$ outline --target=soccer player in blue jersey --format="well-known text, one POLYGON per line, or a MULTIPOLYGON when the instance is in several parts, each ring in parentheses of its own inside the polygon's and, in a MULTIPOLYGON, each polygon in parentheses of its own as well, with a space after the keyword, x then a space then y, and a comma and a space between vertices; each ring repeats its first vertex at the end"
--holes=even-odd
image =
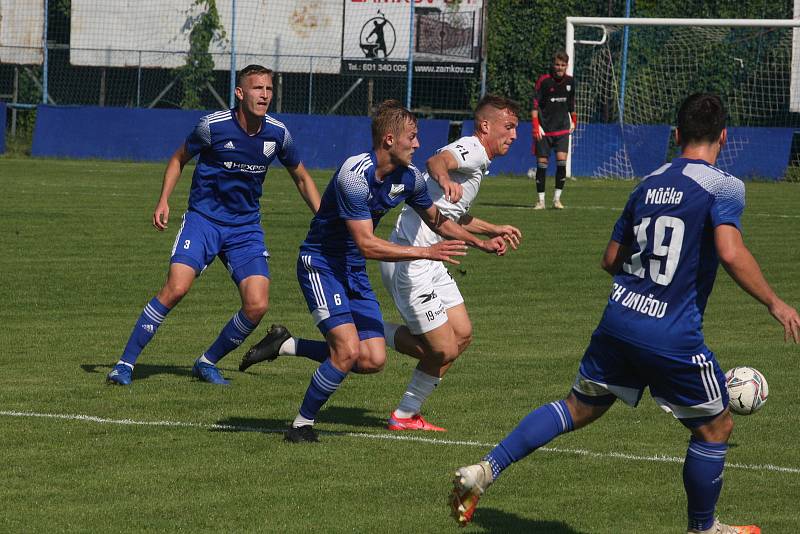
POLYGON ((267 250, 261 225, 259 200, 268 167, 276 157, 289 171, 301 196, 314 214, 319 207, 320 195, 309 173, 305 170, 291 136, 285 125, 266 114, 272 98, 272 71, 259 65, 248 65, 238 74, 235 92, 238 103, 236 107, 205 116, 169 160, 164 176, 161 194, 152 218, 153 226, 160 231, 166 230, 170 213, 168 201, 186 163, 199 153, 198 163, 193 175, 188 205, 174 243, 166 282, 158 293, 146 306, 138 319, 120 359, 106 378, 109 383, 123 385, 131 384, 134 366, 139 355, 170 311, 190 289, 195 279, 218 256, 226 266, 239 289, 242 305, 208 349, 195 361, 192 372, 195 377, 214 384, 227 384, 216 366, 218 361, 241 344, 259 323, 267 310, 270 278, 267 250))
POLYGON ((320 207, 301 246, 297 267, 298 280, 315 323, 327 342, 291 338, 287 333, 279 338, 281 353, 302 355, 321 362, 309 385, 298 414, 285 437, 290 442, 318 442, 313 426, 318 412, 350 372, 375 373, 383 368, 386 357, 383 322, 380 308, 367 276, 365 260, 402 261, 420 258, 458 263, 453 257, 465 254, 465 244, 500 255, 506 252, 506 244, 501 236, 482 241, 442 215, 431 200, 422 174, 411 163, 413 153, 418 146, 416 117, 394 100, 387 100, 378 107, 372 122, 373 150, 347 158, 335 174, 323 194, 320 207), (422 247, 397 245, 376 236, 373 230, 386 213, 404 202, 413 208, 432 229, 449 240, 422 247))
POLYGON ((670 412, 691 432, 682 476, 688 503, 688 533, 755 534, 761 531, 754 525, 734 527, 720 523, 713 515, 721 488, 728 439, 733 427, 725 378, 712 351, 703 343, 702 318, 720 263, 743 289, 761 303, 784 328, 784 339, 800 343, 800 315, 774 293, 742 239, 740 218, 746 201, 743 182, 713 166, 726 139, 724 105, 715 94, 692 94, 680 105, 676 136, 682 155, 648 175, 633 191, 616 225, 602 260, 602 267, 614 277, 607 307, 585 353, 568 398, 536 408, 479 463, 457 469, 450 503, 455 519, 463 525, 471 521, 478 499, 503 470, 559 435, 586 426, 601 417, 617 399, 636 407, 646 386, 655 400, 670 412))

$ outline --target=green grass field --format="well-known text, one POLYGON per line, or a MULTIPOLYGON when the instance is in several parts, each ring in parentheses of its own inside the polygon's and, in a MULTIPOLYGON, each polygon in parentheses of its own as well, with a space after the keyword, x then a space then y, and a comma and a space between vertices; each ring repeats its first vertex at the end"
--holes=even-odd
MULTIPOLYGON (((293 419, 316 364, 288 356, 239 374, 240 348, 220 364, 232 387, 218 388, 191 380, 190 366, 239 307, 238 295, 223 266, 214 263, 170 316, 140 358, 131 387, 107 387, 105 376, 117 359, 142 308, 161 286, 190 183, 190 167, 173 195, 171 228, 157 234, 149 222, 160 188, 163 165, 3 158, 0 162, 1 319, 0 368, 0 503, 0 532, 65 532, 166 531, 205 532, 456 532, 445 502, 454 468, 475 462, 534 407, 566 395, 584 348, 604 306, 611 283, 598 261, 633 182, 581 180, 567 182, 564 212, 531 210, 535 184, 521 177, 487 178, 472 213, 484 219, 516 225, 525 233, 522 248, 500 259, 473 250, 454 271, 474 323, 474 341, 425 406, 425 415, 450 431, 435 435, 397 435, 384 430, 385 419, 401 397, 416 361, 392 351, 381 375, 349 377, 319 416, 320 445, 286 445, 280 433, 293 419)), ((508 470, 484 497, 468 532, 587 533, 685 533, 685 504, 680 470, 689 434, 646 395, 636 411, 618 404, 595 426, 564 436, 508 470)), ((754 417, 737 417, 718 513, 733 523, 758 521, 768 534, 797 532, 800 524, 797 390, 800 348, 783 343, 781 330, 766 311, 721 272, 706 315, 706 338, 725 369, 746 363, 761 369, 769 380, 771 399, 754 417)), ((270 312, 245 346, 259 339, 273 321, 286 324, 295 335, 318 338, 293 274, 297 249, 308 227, 309 214, 284 170, 271 170, 264 190, 263 219, 273 272, 270 312)), ((745 238, 777 292, 795 306, 800 305, 800 187, 795 184, 750 183, 744 220, 745 238)), ((369 271, 388 320, 399 320, 373 263, 369 271)), ((397 216, 390 213, 379 230, 385 236, 397 216)), ((323 187, 329 173, 315 173, 323 187)))

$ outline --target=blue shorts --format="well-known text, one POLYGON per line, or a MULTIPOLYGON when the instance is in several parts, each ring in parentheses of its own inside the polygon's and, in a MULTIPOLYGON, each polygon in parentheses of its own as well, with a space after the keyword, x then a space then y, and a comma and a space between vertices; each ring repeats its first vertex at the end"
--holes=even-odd
POLYGON ((170 263, 178 263, 187 265, 193 268, 198 276, 211 264, 217 255, 225 265, 236 285, 249 276, 258 275, 270 278, 268 262, 269 255, 264 243, 263 227, 257 223, 240 226, 229 226, 217 224, 193 211, 188 211, 184 214, 181 227, 174 242, 170 263))
POLYGON ((301 252, 297 264, 297 275, 300 286, 315 323, 324 336, 333 328, 342 324, 351 323, 355 325, 361 340, 384 336, 383 322, 379 304, 371 286, 364 266, 347 266, 342 262, 329 261, 325 256, 301 252))
POLYGON ((572 390, 579 399, 589 404, 602 405, 612 403, 617 397, 632 406, 637 406, 645 387, 649 387, 651 395, 661 407, 670 412, 684 424, 691 428, 704 424, 720 414, 728 405, 729 400, 725 377, 712 352, 705 346, 695 355, 674 356, 656 353, 636 346, 604 333, 595 332, 581 362, 572 390))

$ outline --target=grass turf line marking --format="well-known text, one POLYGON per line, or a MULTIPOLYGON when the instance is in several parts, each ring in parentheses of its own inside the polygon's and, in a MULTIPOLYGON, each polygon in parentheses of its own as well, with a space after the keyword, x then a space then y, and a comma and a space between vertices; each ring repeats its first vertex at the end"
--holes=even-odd
MULTIPOLYGON (((259 427, 219 424, 211 424, 176 421, 140 421, 129 419, 114 419, 78 414, 53 414, 13 411, 0 411, 0 416, 56 419, 76 421, 83 421, 105 424, 140 426, 195 428, 212 430, 269 433, 283 433, 286 429, 268 429, 259 427)), ((481 447, 486 448, 493 447, 497 444, 463 440, 449 440, 390 433, 377 434, 354 432, 331 432, 321 431, 321 435, 326 435, 413 442, 439 445, 481 447)), ((659 455, 651 456, 642 456, 624 453, 608 452, 595 452, 582 449, 567 449, 555 447, 543 447, 537 450, 544 452, 583 456, 592 458, 615 459, 649 462, 658 462, 683 464, 684 458, 659 455)), ((728 468, 796 474, 800 474, 800 468, 778 466, 771 464, 751 464, 725 463, 728 468)))

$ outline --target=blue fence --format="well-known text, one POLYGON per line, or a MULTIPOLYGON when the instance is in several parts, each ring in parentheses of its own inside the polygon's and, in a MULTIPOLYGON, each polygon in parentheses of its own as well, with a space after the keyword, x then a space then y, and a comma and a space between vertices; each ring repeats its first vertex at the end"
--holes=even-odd
MULTIPOLYGON (((161 110, 99 107, 60 107, 41 105, 38 110, 32 150, 34 156, 145 161, 163 161, 169 158, 206 111, 161 110)), ((609 170, 622 165, 635 176, 644 176, 666 161, 671 128, 666 125, 643 126, 608 124, 582 124, 580 136, 575 139, 571 172, 577 176, 607 176, 609 170)), ((335 169, 345 157, 371 148, 370 119, 366 117, 275 114, 276 118, 285 123, 298 143, 304 163, 309 169, 335 169)), ((728 128, 728 141, 718 161, 718 166, 734 175, 745 179, 755 177, 779 179, 784 176, 789 161, 794 130, 790 128, 728 128)), ((518 126, 518 138, 507 155, 496 159, 490 167, 491 174, 525 174, 528 168, 535 167, 535 159, 531 152, 531 124, 526 120, 518 126)), ((421 119, 419 123, 420 148, 413 158, 420 169, 436 149, 448 143, 449 121, 421 119)), ((464 121, 462 135, 473 133, 473 121, 464 121)), ((549 171, 554 173, 554 157, 549 171)))
POLYGON ((728 140, 722 151, 718 160, 718 166, 727 172, 742 179, 765 178, 779 179, 784 176, 791 157, 791 150, 794 133, 794 128, 730 127, 728 131, 728 140))
MULTIPOLYGON (((41 105, 38 111, 32 149, 34 156, 146 161, 164 161, 172 155, 206 111, 161 110, 99 107, 60 107, 41 105)), ((346 156, 371 149, 370 119, 366 117, 287 114, 270 114, 286 124, 298 144, 304 164, 307 168, 330 169, 338 167, 346 156)), ((414 156, 414 162, 423 169, 426 160, 440 147, 447 143, 449 122, 445 120, 419 120, 419 136, 423 144, 414 156)))
POLYGON ((2 119, 2 127, 0 127, 0 154, 5 153, 5 134, 7 118, 7 108, 6 103, 0 102, 0 119, 2 119))

